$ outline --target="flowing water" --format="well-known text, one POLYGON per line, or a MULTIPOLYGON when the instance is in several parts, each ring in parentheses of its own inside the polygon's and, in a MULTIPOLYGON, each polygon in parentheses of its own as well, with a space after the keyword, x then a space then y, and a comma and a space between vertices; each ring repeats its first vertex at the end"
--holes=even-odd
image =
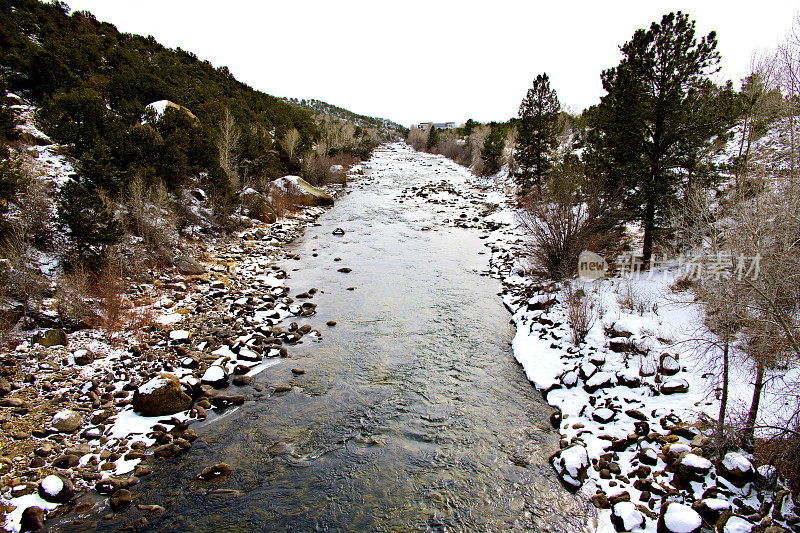
MULTIPOLYGON (((488 252, 480 229, 454 227, 454 221, 471 221, 483 208, 465 183, 465 172, 444 159, 414 152, 401 144, 379 150, 367 165, 365 176, 293 246, 302 259, 284 263, 292 295, 316 287, 317 316, 302 320, 323 332, 322 342, 307 341, 290 349, 291 356, 255 377, 269 392, 279 385, 293 385, 291 392, 254 398, 213 421, 191 426, 201 435, 190 451, 174 460, 159 461, 155 473, 135 488, 135 503, 164 505, 168 512, 161 518, 148 517, 147 531, 501 531, 505 530, 574 531, 586 522, 583 505, 560 487, 546 461, 558 442, 548 423, 549 410, 514 360, 508 344, 513 333, 499 296, 500 282, 480 274, 488 268, 488 252), (205 465, 228 462, 233 474, 211 483, 194 479, 205 465), (343 236, 331 235, 335 227, 346 230, 343 236), (293 375, 291 368, 304 368, 305 375, 293 375)), ((112 530, 146 515, 133 506, 113 520, 100 522, 96 527, 112 530)))

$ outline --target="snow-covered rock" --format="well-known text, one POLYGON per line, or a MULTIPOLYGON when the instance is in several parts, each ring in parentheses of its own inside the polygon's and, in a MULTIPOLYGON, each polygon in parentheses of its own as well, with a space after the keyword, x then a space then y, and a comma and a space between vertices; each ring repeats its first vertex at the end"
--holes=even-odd
POLYGON ((576 489, 580 487, 586 478, 589 461, 586 449, 583 445, 576 444, 558 451, 551 457, 551 461, 556 471, 564 482, 571 488, 576 489))
POLYGON ((63 410, 58 412, 53 416, 51 424, 53 428, 63 433, 72 433, 79 429, 83 424, 83 418, 80 413, 78 413, 72 410, 63 410))
POLYGON ((660 515, 657 524, 657 533, 698 533, 702 526, 702 519, 700 515, 690 507, 684 504, 676 502, 667 502, 662 505, 660 515))
POLYGON ((631 531, 644 525, 644 518, 642 514, 632 502, 620 502, 612 507, 611 521, 617 531, 631 531))
POLYGON ((184 392, 180 382, 176 376, 166 373, 162 373, 140 386, 133 394, 133 409, 147 416, 160 416, 173 414, 190 409, 192 402, 191 397, 184 392))

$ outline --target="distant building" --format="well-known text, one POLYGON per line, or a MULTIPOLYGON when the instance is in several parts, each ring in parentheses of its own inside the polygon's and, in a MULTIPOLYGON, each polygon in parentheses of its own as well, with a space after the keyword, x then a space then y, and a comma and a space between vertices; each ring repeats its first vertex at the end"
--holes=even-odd
POLYGON ((425 123, 421 123, 415 126, 422 131, 428 131, 432 126, 439 130, 446 130, 455 129, 456 126, 454 122, 438 123, 427 122, 425 123))

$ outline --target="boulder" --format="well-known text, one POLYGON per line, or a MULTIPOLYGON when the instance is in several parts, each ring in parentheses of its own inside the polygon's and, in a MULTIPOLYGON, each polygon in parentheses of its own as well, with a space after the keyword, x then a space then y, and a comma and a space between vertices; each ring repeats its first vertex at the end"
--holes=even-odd
POLYGON ((685 379, 673 377, 669 379, 662 384, 660 388, 661 393, 667 395, 671 394, 684 393, 688 392, 689 388, 689 384, 685 379))
POLYGON ((62 329, 51 329, 42 333, 38 333, 32 337, 32 343, 41 345, 46 347, 57 346, 67 346, 67 339, 66 332, 62 329))
POLYGON ((334 204, 334 198, 320 189, 313 186, 298 176, 286 176, 273 181, 273 187, 277 187, 292 194, 294 200, 298 205, 311 206, 329 206, 334 204))
POLYGON ((90 350, 81 348, 83 349, 76 350, 73 354, 73 357, 76 364, 80 366, 88 365, 94 361, 94 355, 90 350))
POLYGON ((656 526, 657 533, 699 533, 702 526, 702 519, 700 515, 689 506, 676 502, 666 502, 662 504, 659 517, 656 526))
POLYGON ((710 472, 713 467, 712 462, 705 458, 690 452, 684 452, 679 456, 674 465, 676 475, 684 482, 697 481, 701 481, 710 472))
POLYGON ((83 423, 83 417, 77 412, 70 410, 61 410, 53 416, 51 424, 53 428, 63 433, 72 433, 82 427, 83 423))
POLYGON ((228 464, 224 463, 219 463, 219 464, 207 467, 204 468, 197 478, 201 480, 208 480, 219 477, 229 475, 231 472, 231 468, 228 464))
POLYGON ((669 354, 665 353, 661 355, 659 365, 659 372, 663 375, 668 376, 672 376, 676 374, 680 371, 680 365, 675 357, 669 354))
POLYGON ((58 474, 54 474, 46 477, 40 482, 38 489, 39 496, 46 501, 52 503, 65 503, 69 501, 74 494, 74 487, 71 481, 67 478, 58 474))
POLYGON ((22 513, 20 521, 20 532, 26 532, 31 531, 31 532, 43 530, 44 526, 44 510, 37 506, 29 506, 22 513))
POLYGON ((576 490, 582 485, 587 476, 587 471, 589 464, 588 454, 585 447, 579 443, 557 451, 550 459, 551 463, 559 476, 566 485, 570 488, 576 490))
POLYGON ((717 464, 717 473, 735 485, 741 487, 750 482, 754 481, 756 472, 752 464, 744 455, 734 452, 729 452, 717 464))
POLYGON ((241 194, 242 211, 246 216, 270 224, 274 223, 277 219, 277 212, 262 194, 251 188, 247 188, 241 194))
POLYGON ((617 531, 631 531, 636 528, 641 528, 644 524, 644 518, 642 514, 633 503, 624 501, 614 505, 612 509, 612 513, 610 518, 612 523, 617 531))
POLYGON ((201 383, 209 385, 216 388, 226 387, 228 384, 229 375, 227 370, 223 367, 218 365, 212 365, 206 370, 201 379, 201 383))
POLYGON ((753 529, 754 525, 744 518, 726 512, 716 524, 715 531, 722 533, 751 533, 753 529))
POLYGON ((205 273, 207 269, 189 257, 178 255, 173 260, 173 265, 181 274, 190 275, 199 275, 205 273))
POLYGON ((133 401, 133 409, 147 416, 161 416, 173 414, 190 409, 193 399, 183 391, 180 381, 173 375, 165 373, 161 374, 142 385, 134 392, 133 401))
POLYGON ((613 387, 616 383, 614 374, 607 372, 596 372, 593 376, 586 381, 584 385, 584 389, 591 394, 602 388, 613 387))

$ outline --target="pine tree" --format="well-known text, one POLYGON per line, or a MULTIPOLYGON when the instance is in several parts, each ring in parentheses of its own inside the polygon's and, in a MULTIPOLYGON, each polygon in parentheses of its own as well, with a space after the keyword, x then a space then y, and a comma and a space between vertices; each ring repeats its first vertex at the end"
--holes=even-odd
POLYGON ((533 186, 540 190, 552 168, 550 155, 556 144, 556 126, 560 109, 560 104, 555 90, 551 89, 548 75, 544 73, 537 76, 519 108, 519 123, 515 159, 517 166, 514 178, 522 194, 529 193, 533 186))
POLYGON ((72 180, 62 187, 59 201, 58 216, 66 227, 68 236, 74 241, 78 254, 93 267, 98 267, 106 247, 120 242, 123 233, 121 224, 104 204, 102 200, 96 191, 88 189, 76 181, 72 180))
POLYGON ((491 131, 485 140, 481 152, 481 156, 484 166, 483 173, 486 175, 491 175, 497 172, 500 167, 500 163, 503 153, 505 145, 505 135, 501 128, 495 127, 491 131))
POLYGON ((656 220, 665 215, 668 205, 678 190, 684 171, 709 137, 719 129, 720 122, 709 119, 705 85, 719 58, 714 31, 698 41, 695 37, 694 22, 681 12, 666 14, 659 23, 653 23, 648 30, 638 29, 631 40, 622 46, 623 60, 617 67, 604 71, 602 75, 603 88, 608 92, 591 112, 593 129, 590 139, 594 155, 604 170, 608 194, 621 196, 625 205, 627 219, 641 221, 644 228, 643 261, 648 264, 652 253, 656 220))
POLYGON ((435 149, 439 142, 439 132, 432 123, 431 126, 428 137, 426 145, 426 150, 430 152, 435 149))

